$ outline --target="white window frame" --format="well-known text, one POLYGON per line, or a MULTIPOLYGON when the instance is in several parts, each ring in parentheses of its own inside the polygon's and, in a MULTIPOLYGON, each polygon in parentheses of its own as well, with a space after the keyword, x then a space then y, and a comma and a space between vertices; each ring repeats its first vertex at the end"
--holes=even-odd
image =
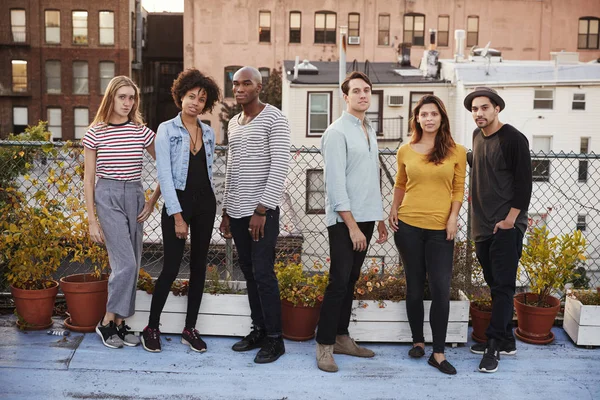
POLYGON ((45 63, 46 88, 46 93, 51 94, 59 94, 62 92, 61 67, 61 61, 57 60, 47 60, 45 63), (58 74, 50 76, 48 68, 49 64, 58 65, 58 74), (58 90, 53 87, 51 89, 51 82, 56 83, 55 81, 59 82, 58 83, 58 90))
POLYGON ((306 169, 306 203, 305 210, 306 214, 325 214, 325 186, 323 169, 306 169), (320 199, 318 195, 316 200, 310 195, 321 194, 320 199), (315 200, 316 205, 311 203, 311 199, 315 200), (312 180, 316 180, 316 182, 312 180))
POLYGON ((47 110, 48 130, 51 134, 52 140, 57 141, 62 140, 62 109, 58 107, 48 107, 47 110))
POLYGON ((328 91, 328 92, 307 92, 308 99, 307 112, 307 136, 312 137, 318 137, 322 136, 327 128, 331 123, 331 112, 332 92, 328 91), (313 95, 327 95, 327 104, 325 113, 319 112, 313 113, 311 109, 313 95), (327 121, 326 126, 322 130, 314 131, 311 130, 311 116, 314 115, 327 115, 327 121))
POLYGON ((74 109, 74 135, 75 139, 82 139, 87 131, 89 126, 89 109, 84 107, 78 107, 74 109))
POLYGON ((60 26, 61 12, 58 10, 45 10, 45 42, 48 44, 60 44, 61 40, 60 35, 60 26), (58 13, 58 25, 49 25, 48 20, 49 13, 58 13))
MULTIPOLYGON (((533 182, 547 182, 550 180, 551 172, 551 163, 548 158, 536 159, 535 156, 532 160, 532 166, 533 182)), ((548 155, 552 150, 552 144, 553 136, 543 135, 534 135, 532 138, 532 149, 534 154, 541 153, 548 155), (546 149, 541 149, 537 148, 536 143, 536 139, 548 139, 548 145, 546 149)))
POLYGON ((115 76, 116 70, 116 64, 112 61, 99 61, 99 72, 100 94, 104 94, 107 87, 109 83, 115 76), (112 74, 108 74, 107 71, 102 67, 108 67, 109 65, 112 66, 112 74))
POLYGON ((553 110, 554 99, 555 97, 555 93, 554 89, 534 89, 534 93, 533 110, 553 110), (538 97, 542 92, 551 93, 551 98, 545 97, 538 97), (542 106, 543 102, 550 102, 549 106, 542 106))
POLYGON ((572 110, 577 112, 584 111, 585 111, 586 105, 586 93, 576 92, 574 94, 573 92, 572 106, 572 110), (575 108, 576 104, 581 104, 583 108, 575 108), (576 99, 576 96, 583 96, 583 98, 576 99))
POLYGON ((13 106, 13 125, 28 125, 28 107, 26 106, 13 106))
POLYGON ((73 88, 72 93, 75 95, 89 95, 89 66, 87 61, 73 61, 73 88), (76 66, 85 66, 85 75, 83 75, 83 69, 80 71, 77 70, 76 66))
POLYGON ((99 11, 98 17, 99 19, 99 45, 115 45, 115 25, 114 12, 109 10, 105 10, 103 11, 99 11), (103 23, 107 23, 107 25, 103 27, 103 23))
POLYGON ((88 30, 89 26, 89 14, 87 11, 79 10, 74 10, 71 15, 72 27, 72 43, 78 45, 88 45, 89 34, 88 30), (84 19, 85 15, 85 24, 83 23, 84 19))
POLYGON ((25 60, 11 60, 11 85, 13 93, 22 93, 27 92, 29 88, 28 83, 28 62, 25 60), (20 67, 16 68, 17 64, 19 66, 25 65, 25 75, 17 75, 14 73, 22 68, 20 67), (24 84, 23 81, 23 77, 24 79, 24 84))
POLYGON ((25 9, 10 9, 10 19, 12 38, 14 43, 27 43, 27 18, 25 9), (17 22, 19 23, 17 26, 17 22))

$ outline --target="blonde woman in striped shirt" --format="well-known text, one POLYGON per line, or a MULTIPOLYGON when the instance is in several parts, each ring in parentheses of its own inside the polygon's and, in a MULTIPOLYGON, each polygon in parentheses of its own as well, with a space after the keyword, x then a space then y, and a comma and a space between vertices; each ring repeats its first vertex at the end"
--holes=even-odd
POLYGON ((143 223, 150 215, 160 194, 158 185, 151 199, 146 202, 141 181, 142 170, 145 150, 155 159, 154 142, 155 133, 144 125, 139 109, 139 89, 131 79, 125 76, 117 76, 110 81, 97 113, 82 141, 85 158, 84 188, 90 235, 94 242, 106 244, 111 268, 108 287, 108 298, 106 314, 95 329, 104 345, 110 348, 120 348, 124 345, 137 346, 140 340, 127 327, 125 319, 134 314, 136 286, 142 251, 143 223))

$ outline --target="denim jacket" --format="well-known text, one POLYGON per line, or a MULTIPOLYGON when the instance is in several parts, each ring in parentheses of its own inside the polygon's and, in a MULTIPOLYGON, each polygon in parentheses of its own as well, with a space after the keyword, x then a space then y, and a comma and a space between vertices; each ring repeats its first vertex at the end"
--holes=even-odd
MULTIPOLYGON (((181 112, 176 117, 160 124, 155 141, 157 175, 160 185, 162 194, 168 215, 172 215, 182 211, 177 195, 175 190, 185 190, 189 164, 190 144, 190 137, 181 120, 181 112)), ((213 192, 215 191, 212 170, 215 147, 215 134, 211 127, 198 120, 198 123, 202 130, 202 138, 205 148, 207 168, 209 178, 213 192)))

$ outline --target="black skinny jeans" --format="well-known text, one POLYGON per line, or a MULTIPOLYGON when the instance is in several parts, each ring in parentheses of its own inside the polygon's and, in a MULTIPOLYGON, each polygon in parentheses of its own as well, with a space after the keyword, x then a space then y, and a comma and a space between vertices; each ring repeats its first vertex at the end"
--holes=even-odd
POLYGON ((278 337, 282 335, 281 316, 281 303, 277 277, 274 271, 275 253, 276 242, 279 235, 279 219, 280 211, 277 207, 275 210, 267 210, 263 237, 257 241, 253 241, 248 230, 251 217, 237 218, 230 218, 230 228, 238 254, 240 267, 245 277, 253 325, 266 330, 267 336, 278 337))
POLYGON ((482 267, 485 279, 491 290, 492 304, 492 314, 490 324, 486 331, 486 336, 501 341, 515 341, 513 333, 513 310, 514 306, 513 299, 516 287, 516 278, 518 263, 522 253, 523 239, 523 234, 517 227, 506 230, 500 229, 490 238, 481 242, 476 242, 476 255, 482 267))
POLYGON ((402 259, 406 276, 407 286, 406 304, 408 317, 414 343, 421 343, 425 341, 423 332, 424 318, 424 308, 423 304, 425 279, 428 280, 432 301, 430 312, 430 323, 433 339, 433 352, 438 353, 444 353, 449 314, 450 298, 450 286, 452 275, 454 244, 454 240, 446 240, 446 231, 423 229, 398 221, 398 228, 393 237, 402 259))
MULTIPOLYGON (((186 319, 185 328, 194 328, 196 324, 204 289, 206 273, 206 261, 214 224, 215 215, 216 211, 207 211, 193 213, 190 217, 184 217, 189 226, 190 232, 190 273, 186 319)), ((160 317, 172 285, 178 274, 183 256, 186 240, 177 238, 175 232, 175 222, 173 216, 168 216, 164 206, 161 217, 161 224, 163 240, 164 254, 163 268, 159 277, 156 282, 152 300, 148 326, 155 329, 159 328, 160 317)))
MULTIPOLYGON (((358 279, 368 248, 363 252, 354 251, 348 228, 345 223, 341 222, 328 227, 330 250, 330 261, 329 282, 325 292, 324 298, 321 308, 316 341, 323 345, 334 345, 336 340, 336 335, 347 335, 351 316, 354 287, 358 279)), ((368 246, 374 230, 374 222, 359 222, 358 226, 365 236, 368 246)))

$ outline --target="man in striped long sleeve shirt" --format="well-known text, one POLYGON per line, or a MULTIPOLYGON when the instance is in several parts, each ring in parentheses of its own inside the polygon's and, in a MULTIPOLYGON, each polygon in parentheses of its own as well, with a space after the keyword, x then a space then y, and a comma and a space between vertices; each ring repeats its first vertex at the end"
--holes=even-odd
POLYGON ((276 360, 285 353, 281 324, 281 304, 277 278, 274 269, 275 246, 279 232, 279 209, 290 159, 290 130, 287 120, 280 110, 259 100, 259 96, 262 86, 262 77, 259 71, 252 67, 243 67, 233 76, 233 92, 237 103, 242 106, 242 112, 230 119, 228 129, 229 146, 226 172, 225 193, 223 199, 223 217, 220 229, 224 236, 232 235, 238 252, 240 267, 246 280, 253 327, 251 333, 233 345, 233 351, 246 351, 261 348, 253 361, 257 363, 268 363, 276 360))

